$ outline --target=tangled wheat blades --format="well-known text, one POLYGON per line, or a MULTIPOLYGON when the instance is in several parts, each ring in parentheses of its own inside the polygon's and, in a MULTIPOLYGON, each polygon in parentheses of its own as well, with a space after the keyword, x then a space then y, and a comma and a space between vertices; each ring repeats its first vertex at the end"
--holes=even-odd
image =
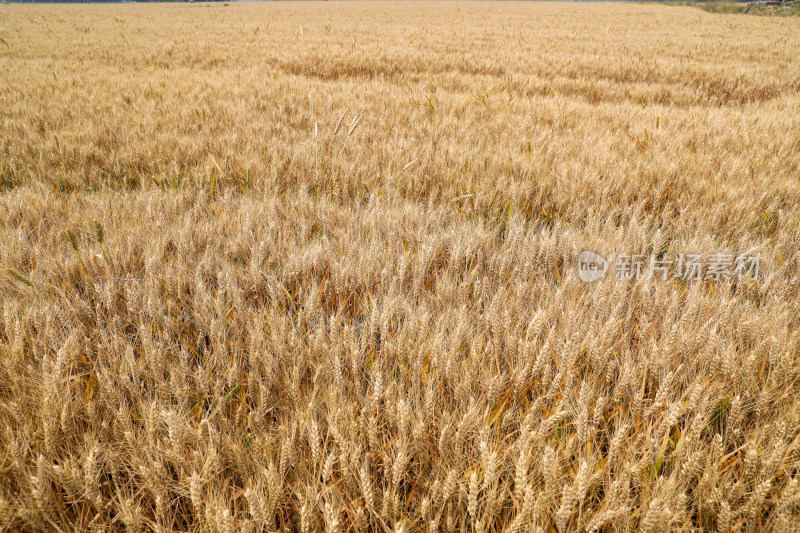
POLYGON ((320 531, 359 532, 797 531, 800 526, 800 276, 800 68, 800 19, 711 14, 690 6, 602 3, 285 3, 0 5, 0 531, 320 531), (690 256, 730 255, 728 278, 676 277, 665 261, 690 256), (664 274, 614 277, 620 253, 660 261, 664 274), (610 274, 589 284, 579 280, 578 259, 583 250, 595 251, 610 274), (758 276, 734 274, 741 254, 759 257, 758 276))

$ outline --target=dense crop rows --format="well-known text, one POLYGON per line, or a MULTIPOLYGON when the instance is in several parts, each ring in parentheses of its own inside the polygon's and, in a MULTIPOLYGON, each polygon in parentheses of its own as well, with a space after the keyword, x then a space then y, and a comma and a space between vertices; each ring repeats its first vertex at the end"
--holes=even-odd
POLYGON ((800 166, 800 27, 796 20, 716 15, 689 8, 620 4, 483 3, 303 3, 0 7, 0 268, 0 530, 57 530, 604 531, 646 530, 795 531, 800 520, 800 166), (761 254, 759 276, 691 282, 672 277, 616 281, 613 272, 590 285, 577 279, 577 259, 582 250, 615 255, 761 254))

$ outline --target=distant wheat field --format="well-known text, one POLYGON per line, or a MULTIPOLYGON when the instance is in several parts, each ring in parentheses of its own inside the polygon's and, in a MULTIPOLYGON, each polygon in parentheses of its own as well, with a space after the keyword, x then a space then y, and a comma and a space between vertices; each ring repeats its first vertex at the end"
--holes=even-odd
POLYGON ((359 532, 798 531, 800 516, 800 20, 707 13, 696 8, 630 4, 410 2, 406 3, 301 2, 158 5, 1 5, 0 18, 0 531, 322 531, 359 532), (584 283, 580 253, 591 250, 607 261, 605 277, 584 283), (728 253, 728 271, 717 279, 711 264, 728 253), (697 278, 686 275, 692 255, 705 261, 697 278), (743 276, 737 259, 752 259, 743 276))

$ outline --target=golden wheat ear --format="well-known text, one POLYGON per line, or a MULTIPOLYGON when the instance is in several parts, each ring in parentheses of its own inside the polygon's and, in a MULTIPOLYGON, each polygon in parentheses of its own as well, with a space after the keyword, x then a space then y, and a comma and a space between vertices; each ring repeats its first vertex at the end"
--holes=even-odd
POLYGON ((343 120, 347 114, 347 111, 344 111, 337 122, 335 127, 333 131, 333 137, 337 134, 340 129, 343 122, 343 120))
POLYGON ((349 137, 352 135, 362 119, 363 118, 361 114, 358 114, 354 119, 348 131, 347 136, 349 137))
POLYGON ((110 270, 106 261, 102 254, 97 254, 93 256, 92 260, 100 276, 105 277, 109 277, 110 270))

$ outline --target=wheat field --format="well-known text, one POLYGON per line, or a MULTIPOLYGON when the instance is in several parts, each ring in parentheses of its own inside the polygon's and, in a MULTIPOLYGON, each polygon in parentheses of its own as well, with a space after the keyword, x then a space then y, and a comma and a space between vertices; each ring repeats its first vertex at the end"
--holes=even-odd
POLYGON ((0 531, 324 531, 357 532, 800 531, 800 20, 712 14, 690 7, 625 4, 429 2, 404 3, 299 2, 159 5, 1 5, 0 16, 0 531), (759 254, 760 271, 728 279, 681 279, 677 274, 616 280, 613 263, 605 277, 589 284, 579 279, 578 256, 583 251, 662 258, 690 254, 759 254))

